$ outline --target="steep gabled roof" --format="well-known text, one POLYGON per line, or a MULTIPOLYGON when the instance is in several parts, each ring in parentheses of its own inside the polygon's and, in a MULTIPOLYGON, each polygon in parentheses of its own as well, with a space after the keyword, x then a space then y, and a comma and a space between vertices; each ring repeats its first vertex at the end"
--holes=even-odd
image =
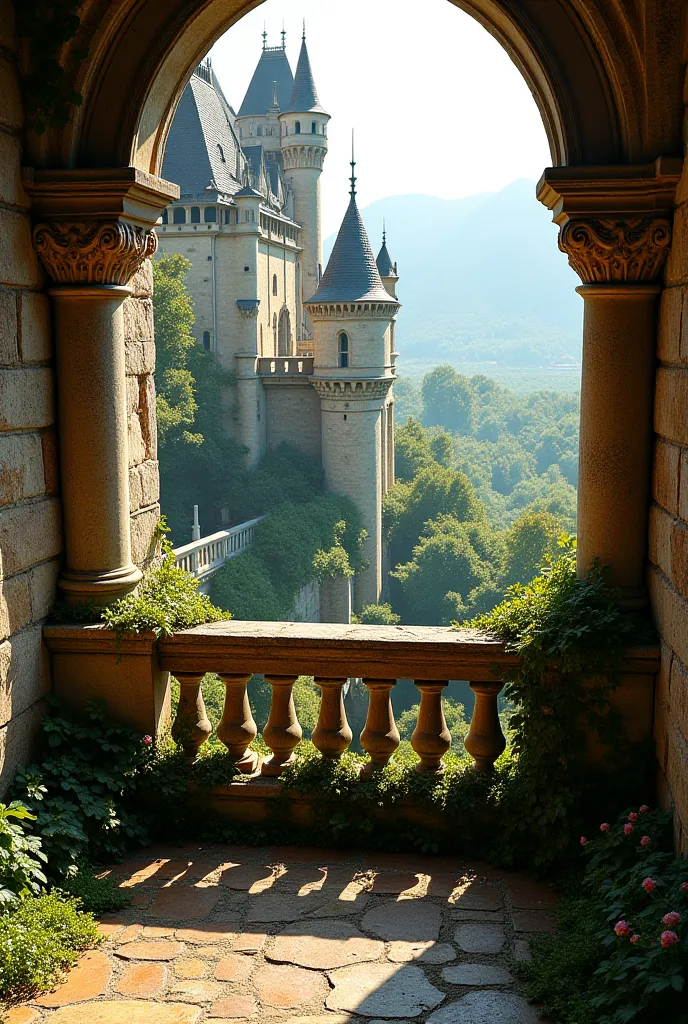
POLYGON ((287 108, 281 108, 289 112, 307 113, 312 111, 319 112, 325 112, 320 104, 315 86, 304 34, 291 94, 287 108))
POLYGON ((181 197, 201 195, 210 185, 221 194, 232 195, 240 188, 243 174, 244 158, 225 109, 226 100, 217 93, 211 83, 209 73, 207 78, 194 73, 184 91, 173 120, 168 139, 161 173, 166 179, 179 184, 181 197))
POLYGON ((307 303, 334 302, 381 301, 388 302, 393 301, 382 283, 369 240, 353 194, 352 195, 324 274, 317 290, 307 303))
POLYGON ((278 103, 281 110, 286 109, 292 90, 294 79, 284 47, 264 48, 238 113, 238 117, 266 115, 273 104, 273 83, 276 82, 278 103))

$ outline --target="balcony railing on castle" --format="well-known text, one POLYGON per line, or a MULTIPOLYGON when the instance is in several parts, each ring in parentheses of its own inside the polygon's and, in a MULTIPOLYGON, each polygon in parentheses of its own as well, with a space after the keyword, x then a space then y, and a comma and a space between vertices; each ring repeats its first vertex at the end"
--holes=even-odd
POLYGON ((264 377, 307 377, 313 374, 313 366, 314 360, 312 356, 299 356, 285 357, 258 357, 257 373, 264 377))
POLYGON ((261 516, 184 545, 174 550, 175 564, 201 581, 211 575, 229 559, 237 556, 252 546, 255 534, 255 528, 266 516, 261 516))

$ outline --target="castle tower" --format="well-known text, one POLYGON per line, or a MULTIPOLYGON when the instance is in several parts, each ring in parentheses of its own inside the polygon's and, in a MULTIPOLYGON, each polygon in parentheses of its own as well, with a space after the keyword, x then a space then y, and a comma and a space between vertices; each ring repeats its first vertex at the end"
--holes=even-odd
MULTIPOLYGON (((327 150, 327 124, 331 117, 320 104, 313 79, 307 47, 304 33, 290 100, 280 117, 282 127, 281 144, 285 178, 294 195, 294 220, 301 225, 301 302, 314 294, 318 287, 322 261, 321 207, 320 198, 320 179, 327 150)), ((304 337, 300 325, 297 341, 304 337)), ((310 333, 310 325, 306 324, 306 330, 310 333)))
POLYGON ((367 536, 362 550, 367 566, 356 579, 355 610, 379 601, 383 586, 382 499, 387 473, 389 440, 385 413, 393 384, 391 326, 400 304, 385 290, 356 201, 352 159, 351 198, 326 269, 316 293, 305 302, 314 328, 314 371, 311 380, 321 399, 322 457, 327 489, 349 495, 358 507, 367 536))
MULTIPOLYGON (((387 440, 387 457, 384 469, 383 489, 385 493, 395 483, 394 446, 394 399, 391 390, 384 411, 384 428, 387 440)), ((397 271, 397 264, 391 259, 386 242, 386 230, 383 221, 383 231, 382 246, 377 256, 376 263, 383 285, 388 293, 393 299, 397 300, 396 285, 399 279, 397 271)), ((395 347, 395 317, 391 323, 390 332, 392 369, 395 373, 397 354, 395 347)), ((385 551, 385 576, 388 571, 387 558, 389 552, 385 551)))

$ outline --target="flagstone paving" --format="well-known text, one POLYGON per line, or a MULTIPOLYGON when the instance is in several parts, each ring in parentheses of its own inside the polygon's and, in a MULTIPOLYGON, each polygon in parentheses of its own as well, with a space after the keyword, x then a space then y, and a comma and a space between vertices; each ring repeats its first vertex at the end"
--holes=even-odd
POLYGON ((534 1024, 542 1018, 522 996, 513 967, 528 956, 528 936, 552 929, 556 896, 546 885, 484 865, 446 857, 347 853, 295 848, 251 848, 192 845, 144 852, 109 871, 133 897, 130 908, 101 920, 102 946, 85 953, 62 983, 28 1003, 10 1008, 5 1024, 222 1024, 404 1024, 534 1024))

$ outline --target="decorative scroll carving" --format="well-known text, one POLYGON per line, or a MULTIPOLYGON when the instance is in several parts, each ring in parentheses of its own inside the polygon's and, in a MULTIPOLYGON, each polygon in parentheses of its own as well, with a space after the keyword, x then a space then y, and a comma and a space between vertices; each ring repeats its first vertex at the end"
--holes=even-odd
POLYGON ((119 221, 90 221, 68 222, 55 221, 36 225, 33 235, 35 248, 48 274, 57 284, 100 284, 125 285, 140 268, 145 259, 153 256, 157 247, 157 238, 154 231, 119 221))
POLYGON ((393 376, 384 378, 355 380, 334 380, 316 379, 311 381, 320 398, 354 400, 360 400, 364 401, 376 399, 384 399, 394 381, 393 376))
POLYGON ((257 317, 259 312, 260 300, 258 299, 236 299, 236 305, 242 318, 249 319, 257 317))
POLYGON ((671 224, 667 218, 640 217, 622 220, 606 219, 571 219, 562 226, 559 237, 559 249, 567 254, 571 266, 585 284, 598 284, 623 282, 652 283, 659 279, 668 255, 671 239, 671 224))

